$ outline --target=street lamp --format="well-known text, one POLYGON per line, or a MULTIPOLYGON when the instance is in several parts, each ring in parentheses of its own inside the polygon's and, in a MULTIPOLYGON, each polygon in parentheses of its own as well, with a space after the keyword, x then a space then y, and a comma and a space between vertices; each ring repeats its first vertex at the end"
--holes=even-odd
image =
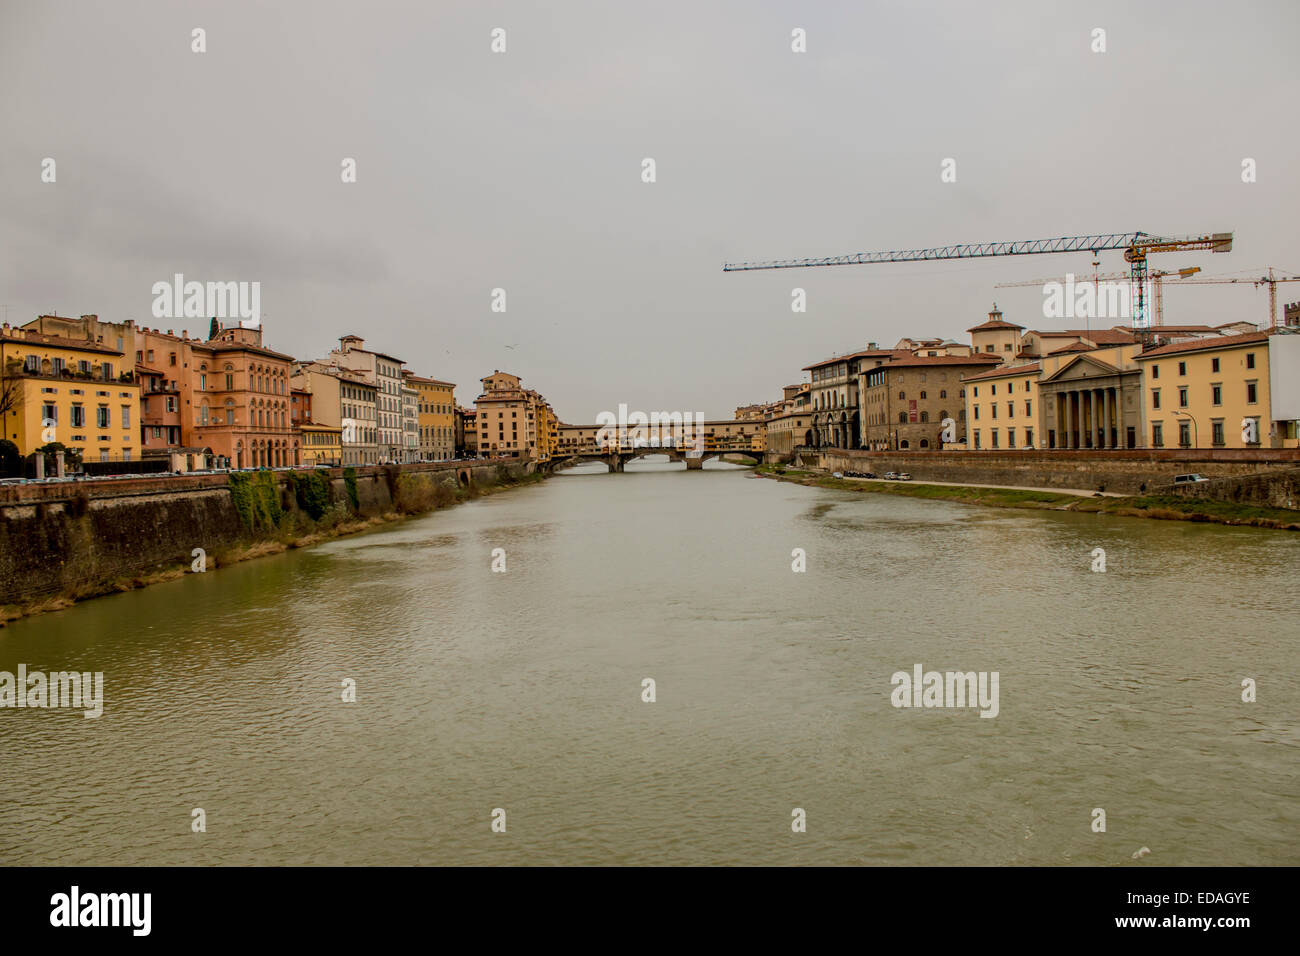
POLYGON ((1176 417, 1183 416, 1189 419, 1193 425, 1193 448, 1199 448, 1199 432, 1197 423, 1195 418, 1189 412, 1175 410, 1173 413, 1176 417))

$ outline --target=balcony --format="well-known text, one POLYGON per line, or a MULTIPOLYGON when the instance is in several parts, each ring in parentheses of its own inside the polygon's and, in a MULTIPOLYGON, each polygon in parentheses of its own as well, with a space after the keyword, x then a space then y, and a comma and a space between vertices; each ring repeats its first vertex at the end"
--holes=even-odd
POLYGON ((76 369, 65 367, 56 370, 48 359, 43 361, 40 367, 34 369, 17 359, 11 359, 5 363, 4 376, 14 378, 27 378, 57 381, 80 381, 122 384, 135 384, 134 372, 129 371, 106 375, 102 372, 102 367, 93 367, 89 370, 76 369))

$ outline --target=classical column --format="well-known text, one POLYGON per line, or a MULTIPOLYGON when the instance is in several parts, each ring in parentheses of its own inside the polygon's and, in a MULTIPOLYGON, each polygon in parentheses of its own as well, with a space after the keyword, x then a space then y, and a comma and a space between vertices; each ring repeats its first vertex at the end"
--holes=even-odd
POLYGON ((1102 447, 1108 449, 1113 447, 1110 436, 1110 415, 1111 411, 1110 394, 1110 388, 1108 387, 1102 390, 1102 406, 1103 410, 1102 419, 1103 420, 1102 431, 1103 442, 1102 447))
POLYGON ((1073 389, 1070 394, 1071 396, 1070 406, 1072 423, 1070 431, 1071 439, 1071 448, 1077 450, 1080 446, 1080 436, 1079 418, 1081 411, 1081 400, 1079 392, 1073 389))

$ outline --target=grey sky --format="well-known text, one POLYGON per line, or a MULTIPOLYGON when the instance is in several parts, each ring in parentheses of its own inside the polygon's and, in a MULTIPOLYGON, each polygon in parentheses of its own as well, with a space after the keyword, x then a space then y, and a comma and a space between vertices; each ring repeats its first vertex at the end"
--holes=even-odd
MULTIPOLYGON (((1092 272, 1089 255, 723 274, 724 261, 1134 230, 1175 235, 1234 229, 1234 253, 1161 255, 1154 266, 1200 265, 1206 274, 1300 268, 1299 129, 1289 114, 1300 81, 1300 4, 1280 3, 455 3, 79 3, 0 0, 0 299, 13 323, 50 311, 173 326, 150 318, 151 285, 181 271, 188 279, 261 281, 266 344, 304 359, 322 355, 349 331, 406 360, 416 372, 458 382, 457 400, 471 404, 481 377, 500 367, 545 393, 565 422, 586 422, 618 404, 729 415, 734 405, 774 398, 810 361, 910 334, 965 337, 996 297, 1010 321, 1043 327, 1039 289, 992 289, 1000 281, 1092 272), (808 313, 790 313, 790 289, 807 289, 808 313), (340 183, 341 158, 357 159, 358 183, 340 183), (1089 51, 1091 28, 1107 29, 1108 53, 1089 51), (206 28, 208 53, 190 53, 190 30, 206 28), (491 28, 507 30, 507 53, 489 52, 491 28), (808 53, 790 52, 792 28, 807 29, 808 53), (958 182, 940 183, 942 158, 957 159, 958 182), (57 184, 39 181, 44 156, 57 159, 57 184), (488 310, 493 287, 509 294, 505 315, 488 310), (1241 183, 1242 158, 1258 161, 1258 183, 1241 183), (658 182, 640 182, 642 158, 656 159, 658 182)), ((1209 286, 1168 291, 1166 322, 1262 321, 1266 292, 1209 286)), ((1104 253, 1102 271, 1123 270, 1120 253, 1104 253)), ((1280 301, 1300 299, 1299 283, 1281 288, 1280 301)))

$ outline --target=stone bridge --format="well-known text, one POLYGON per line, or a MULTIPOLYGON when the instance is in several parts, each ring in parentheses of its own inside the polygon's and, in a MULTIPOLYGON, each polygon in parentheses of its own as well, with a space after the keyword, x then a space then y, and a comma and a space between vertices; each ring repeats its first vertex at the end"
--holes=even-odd
POLYGON ((730 455, 745 456, 757 464, 764 462, 765 453, 751 447, 721 446, 706 449, 700 452, 691 447, 681 448, 648 445, 644 446, 602 449, 593 447, 557 451, 549 461, 540 463, 539 467, 549 473, 560 469, 587 462, 597 461, 605 463, 610 473, 623 472, 628 462, 640 458, 654 456, 666 456, 673 462, 685 462, 688 470, 701 470, 706 459, 730 455))

